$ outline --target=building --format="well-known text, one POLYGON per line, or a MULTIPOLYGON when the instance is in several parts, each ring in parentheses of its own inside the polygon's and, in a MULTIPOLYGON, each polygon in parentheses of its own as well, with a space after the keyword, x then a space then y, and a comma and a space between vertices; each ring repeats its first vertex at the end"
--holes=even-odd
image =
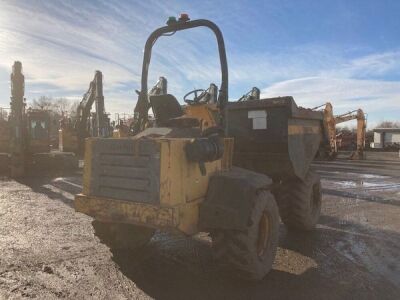
POLYGON ((396 147, 400 147, 400 128, 376 128, 372 131, 374 132, 374 141, 375 142, 371 143, 371 148, 379 148, 396 147))

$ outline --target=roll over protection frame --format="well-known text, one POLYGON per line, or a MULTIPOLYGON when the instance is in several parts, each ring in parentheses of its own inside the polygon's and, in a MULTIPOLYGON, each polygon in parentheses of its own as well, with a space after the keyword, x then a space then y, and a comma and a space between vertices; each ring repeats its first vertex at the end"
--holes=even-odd
POLYGON ((154 44, 160 36, 171 35, 178 31, 199 27, 206 27, 213 31, 217 40, 221 71, 221 83, 218 98, 218 106, 221 112, 221 116, 225 115, 223 112, 228 100, 228 70, 225 46, 223 36, 218 26, 214 23, 208 20, 202 19, 189 21, 178 21, 166 26, 156 29, 149 37, 146 42, 144 52, 142 69, 141 88, 138 101, 135 108, 135 113, 139 114, 137 115, 140 123, 148 118, 148 110, 150 105, 148 98, 148 74, 152 50, 154 44))

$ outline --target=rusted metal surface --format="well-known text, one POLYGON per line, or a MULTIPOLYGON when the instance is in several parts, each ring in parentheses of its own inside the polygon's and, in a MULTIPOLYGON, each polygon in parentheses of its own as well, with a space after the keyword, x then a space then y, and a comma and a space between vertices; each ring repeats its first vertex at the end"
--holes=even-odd
POLYGON ((144 225, 157 228, 174 228, 178 226, 178 212, 177 208, 169 207, 159 207, 161 206, 112 199, 108 198, 95 197, 93 196, 89 197, 79 193, 75 198, 74 204, 76 211, 81 212, 93 217, 98 221, 126 223, 144 225))
MULTIPOLYGON (((197 230, 199 205, 204 199, 206 195, 210 178, 218 171, 230 169, 232 163, 233 139, 224 139, 225 152, 221 159, 205 163, 206 171, 205 176, 201 172, 198 163, 188 161, 185 154, 185 146, 192 139, 157 136, 159 137, 151 137, 145 134, 147 130, 154 135, 154 130, 148 129, 138 138, 123 138, 117 139, 91 138, 86 140, 85 153, 85 162, 83 180, 83 196, 78 194, 76 209, 81 212, 86 213, 96 218, 108 219, 103 221, 138 223, 147 226, 158 226, 159 224, 143 217, 139 220, 136 214, 147 213, 150 207, 157 207, 162 212, 162 208, 178 211, 171 226, 187 234, 194 234, 197 230), (99 201, 102 203, 108 201, 107 208, 104 204, 98 205, 99 201), (108 213, 117 210, 118 214, 108 213), (92 200, 102 198, 102 201, 92 200), (133 208, 128 208, 131 203, 133 208), (139 207, 143 206, 143 210, 139 207)), ((159 211, 150 216, 156 218, 159 211)))

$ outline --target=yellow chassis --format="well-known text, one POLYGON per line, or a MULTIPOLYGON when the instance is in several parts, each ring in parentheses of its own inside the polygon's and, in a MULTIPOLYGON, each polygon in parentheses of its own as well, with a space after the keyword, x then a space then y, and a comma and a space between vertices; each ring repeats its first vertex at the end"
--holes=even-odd
POLYGON ((169 230, 178 230, 190 235, 198 232, 197 228, 198 208, 200 201, 190 203, 171 207, 165 207, 154 205, 136 202, 97 197, 90 196, 86 196, 82 194, 75 195, 75 209, 80 212, 88 215, 99 221, 106 222, 114 222, 128 223, 150 227, 169 230))

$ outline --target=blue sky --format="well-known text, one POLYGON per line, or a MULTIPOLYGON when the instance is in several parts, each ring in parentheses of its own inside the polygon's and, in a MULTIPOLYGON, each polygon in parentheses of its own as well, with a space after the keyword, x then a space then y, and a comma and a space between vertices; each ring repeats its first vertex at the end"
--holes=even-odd
MULTIPOLYGON (((366 111, 371 126, 383 120, 400 120, 400 1, 332 1, 283 1, 113 1, 13 1, 1 0, 0 5, 0 107, 7 107, 9 102, 9 73, 14 60, 22 61, 26 78, 26 96, 29 101, 42 95, 80 99, 97 69, 103 71, 106 108, 110 113, 121 112, 131 113, 137 99, 134 90, 139 88, 142 54, 142 50, 147 37, 154 29, 163 25, 168 16, 186 12, 193 18, 208 18, 219 25, 224 35, 227 50, 229 70, 229 93, 232 100, 241 96, 253 86, 258 86, 264 96, 278 96, 293 95, 299 106, 312 107, 328 101, 332 102, 336 113, 341 113, 361 107, 366 111)), ((172 37, 160 39, 156 44, 150 69, 150 86, 161 74, 169 79, 169 91, 181 99, 183 94, 194 88, 204 88, 214 81, 218 86, 220 77, 217 53, 214 37, 205 29, 197 29, 187 32, 181 32, 172 37)))

